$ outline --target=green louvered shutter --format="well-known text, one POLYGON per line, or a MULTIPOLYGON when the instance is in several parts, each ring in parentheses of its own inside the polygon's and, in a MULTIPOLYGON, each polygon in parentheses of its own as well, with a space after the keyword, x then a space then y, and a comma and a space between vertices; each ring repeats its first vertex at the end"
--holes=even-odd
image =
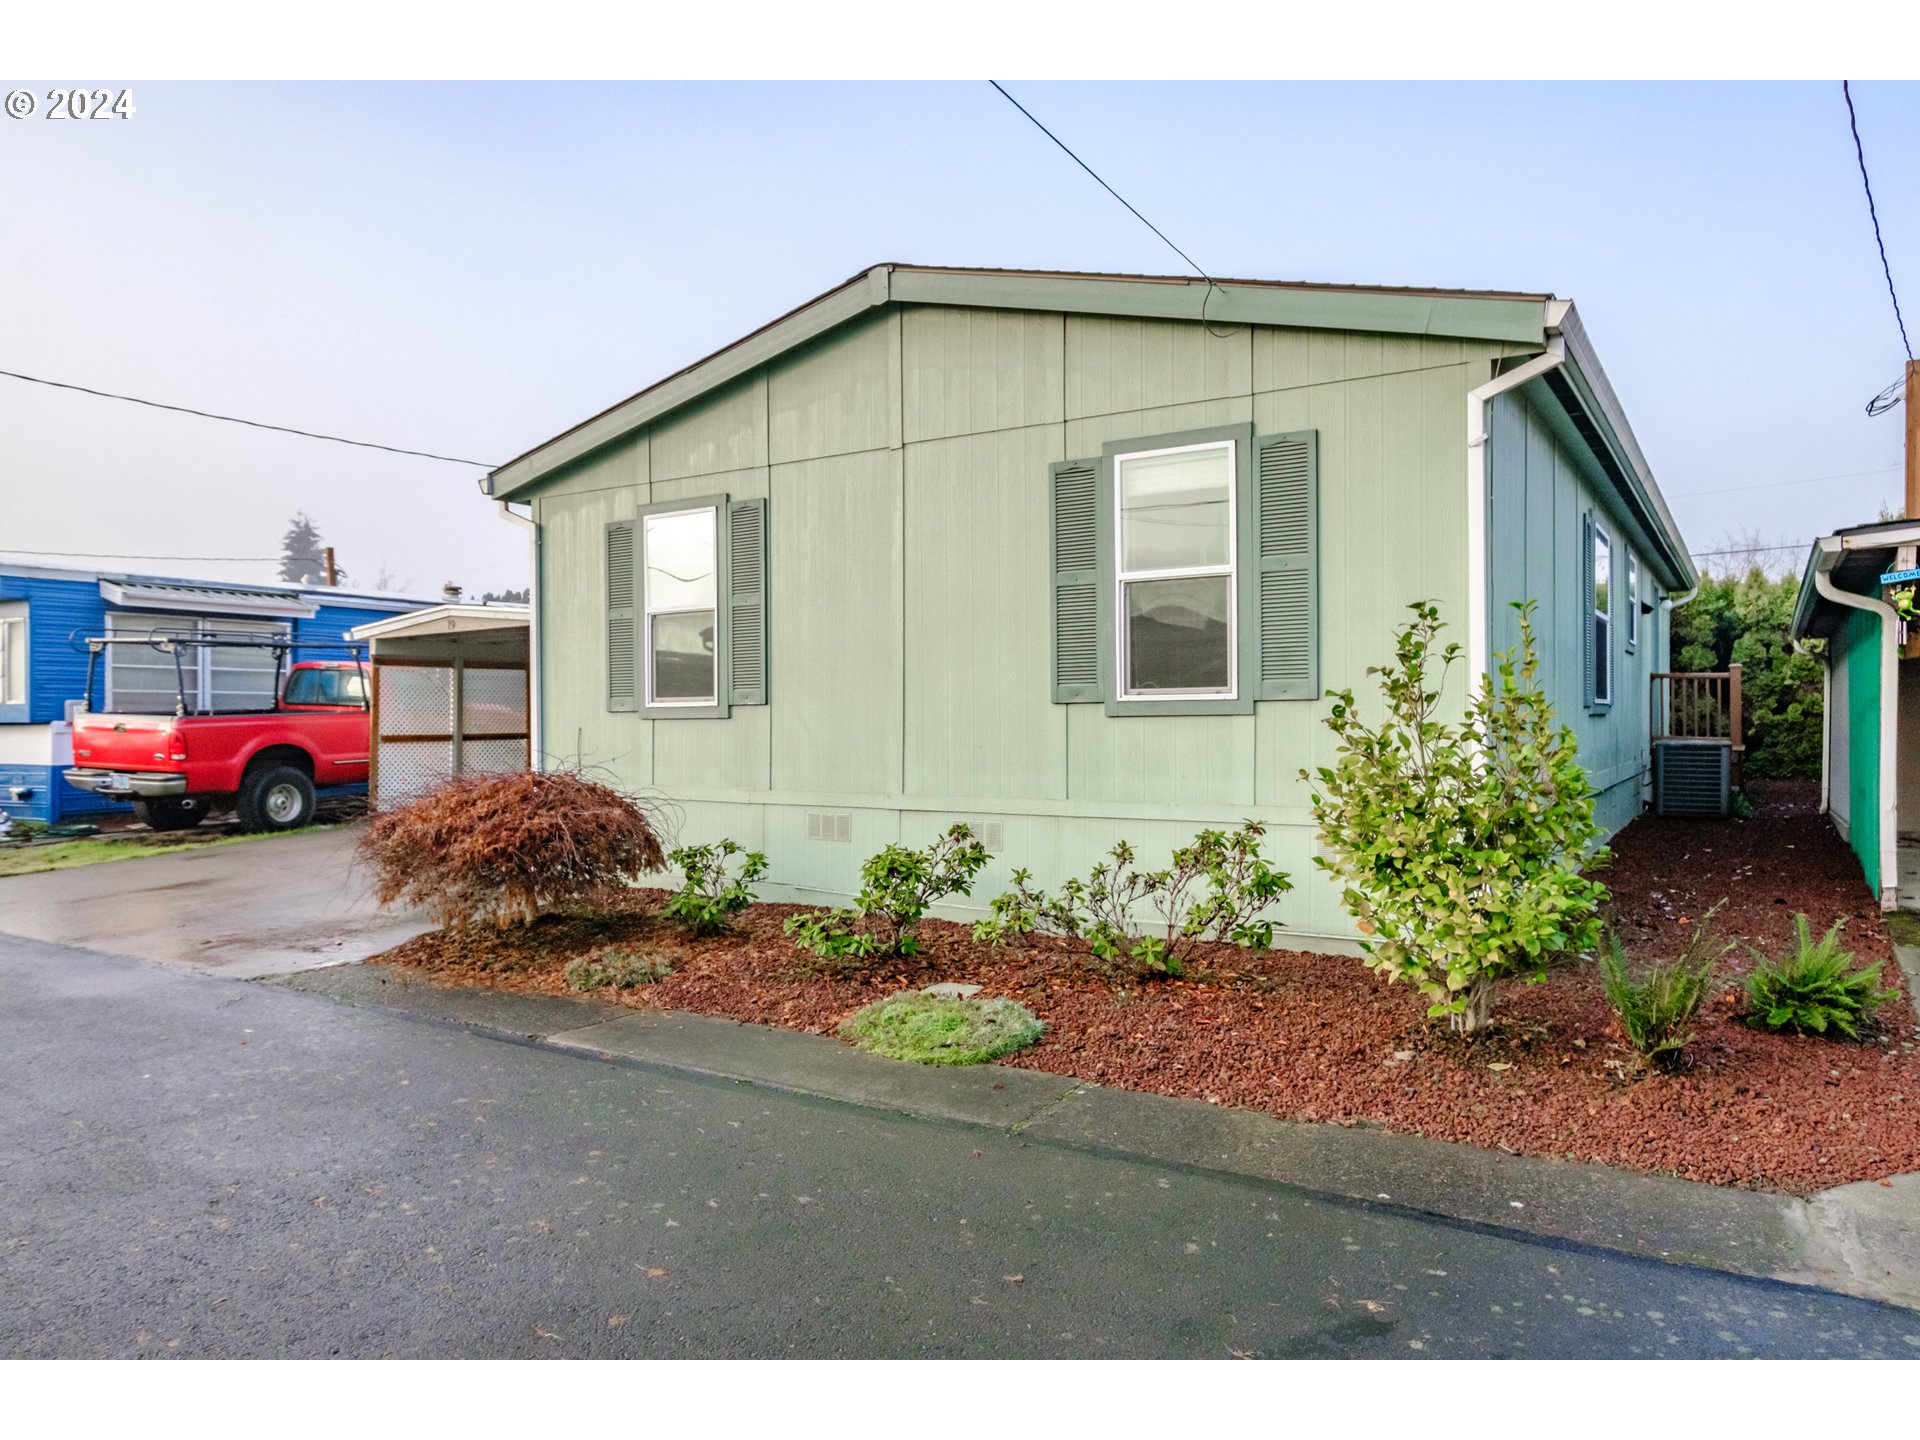
POLYGON ((1101 582, 1098 537, 1098 477, 1101 463, 1095 460, 1056 462, 1051 468, 1052 601, 1052 698, 1055 703, 1101 702, 1099 614, 1101 582))
POLYGON ((1304 431, 1255 438, 1253 470, 1257 624, 1257 697, 1262 700, 1315 698, 1318 694, 1317 597, 1317 431, 1304 431))
POLYGON ((732 502, 727 508, 729 702, 738 705, 762 705, 767 703, 767 501, 762 498, 732 502))
POLYGON ((608 710, 613 711, 637 710, 636 689, 637 672, 635 559, 636 525, 632 520, 608 523, 605 533, 605 588, 607 608, 607 644, 608 710))
POLYGON ((1582 618, 1583 680, 1583 702, 1589 710, 1594 706, 1596 693, 1596 616, 1594 604, 1595 554, 1593 518, 1590 513, 1582 517, 1581 543, 1582 547, 1581 580, 1582 590, 1579 609, 1582 618))

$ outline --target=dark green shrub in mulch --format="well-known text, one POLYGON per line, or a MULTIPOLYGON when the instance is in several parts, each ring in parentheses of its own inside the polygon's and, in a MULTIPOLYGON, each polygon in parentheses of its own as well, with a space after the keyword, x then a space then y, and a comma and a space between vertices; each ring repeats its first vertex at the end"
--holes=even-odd
POLYGON ((598 955, 582 956, 570 961, 565 970, 565 981, 570 991, 581 992, 610 988, 623 989, 651 983, 665 978, 673 972, 666 961, 639 954, 618 952, 604 952, 598 955))
POLYGON ((1812 940, 1807 915, 1795 915, 1796 938, 1793 950, 1776 962, 1755 949, 1756 969, 1747 982, 1747 1023, 1770 1031, 1826 1034, 1831 1029, 1856 1040, 1879 1006, 1897 993, 1880 987, 1881 963, 1877 961, 1861 969, 1853 969, 1853 954, 1839 946, 1838 937, 1845 920, 1837 920, 1817 943, 1812 940))
POLYGON ((958 999, 905 991, 869 1004, 842 1022, 840 1032, 863 1050, 888 1058, 922 1064, 963 1065, 983 1063, 1027 1047, 1039 1039, 1044 1025, 1025 1007, 1009 999, 958 999))

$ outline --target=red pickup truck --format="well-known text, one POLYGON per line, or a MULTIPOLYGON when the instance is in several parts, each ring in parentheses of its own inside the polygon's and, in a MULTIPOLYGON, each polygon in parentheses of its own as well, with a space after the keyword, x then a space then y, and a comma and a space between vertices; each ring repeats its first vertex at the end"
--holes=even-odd
POLYGON ((64 772, 67 782, 81 789, 133 801, 137 817, 155 830, 182 830, 198 824, 211 809, 233 807, 246 830, 288 830, 310 823, 316 806, 316 788, 366 782, 369 773, 370 731, 366 672, 355 661, 307 662, 291 665, 273 710, 233 713, 154 715, 77 713, 73 722, 74 768, 64 772))

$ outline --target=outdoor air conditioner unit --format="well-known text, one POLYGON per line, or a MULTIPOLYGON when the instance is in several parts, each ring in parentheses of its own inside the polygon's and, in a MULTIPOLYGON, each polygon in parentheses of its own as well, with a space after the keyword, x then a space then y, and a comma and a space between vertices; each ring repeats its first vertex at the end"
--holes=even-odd
POLYGON ((1663 817, 1723 819, 1729 816, 1731 799, 1731 746, 1720 740, 1662 739, 1653 744, 1655 812, 1663 817))

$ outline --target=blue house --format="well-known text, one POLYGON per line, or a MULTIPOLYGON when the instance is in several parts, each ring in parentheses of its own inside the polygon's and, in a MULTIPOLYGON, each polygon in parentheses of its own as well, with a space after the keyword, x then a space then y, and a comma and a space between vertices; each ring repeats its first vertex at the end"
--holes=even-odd
MULTIPOLYGON (((339 643, 350 629, 440 602, 375 593, 277 584, 242 584, 35 566, 0 560, 0 807, 14 818, 52 822, 106 813, 125 813, 129 806, 69 787, 60 774, 72 764, 71 719, 86 695, 89 667, 86 639, 97 636, 142 634, 155 630, 245 632, 291 639, 294 658, 338 658, 340 651, 302 653, 301 644, 339 643)), ((267 708, 273 704, 276 666, 270 649, 228 648, 182 653, 189 699, 205 709, 267 708)), ((181 679, 173 658, 142 645, 109 646, 96 665, 92 708, 171 711, 181 679)))

